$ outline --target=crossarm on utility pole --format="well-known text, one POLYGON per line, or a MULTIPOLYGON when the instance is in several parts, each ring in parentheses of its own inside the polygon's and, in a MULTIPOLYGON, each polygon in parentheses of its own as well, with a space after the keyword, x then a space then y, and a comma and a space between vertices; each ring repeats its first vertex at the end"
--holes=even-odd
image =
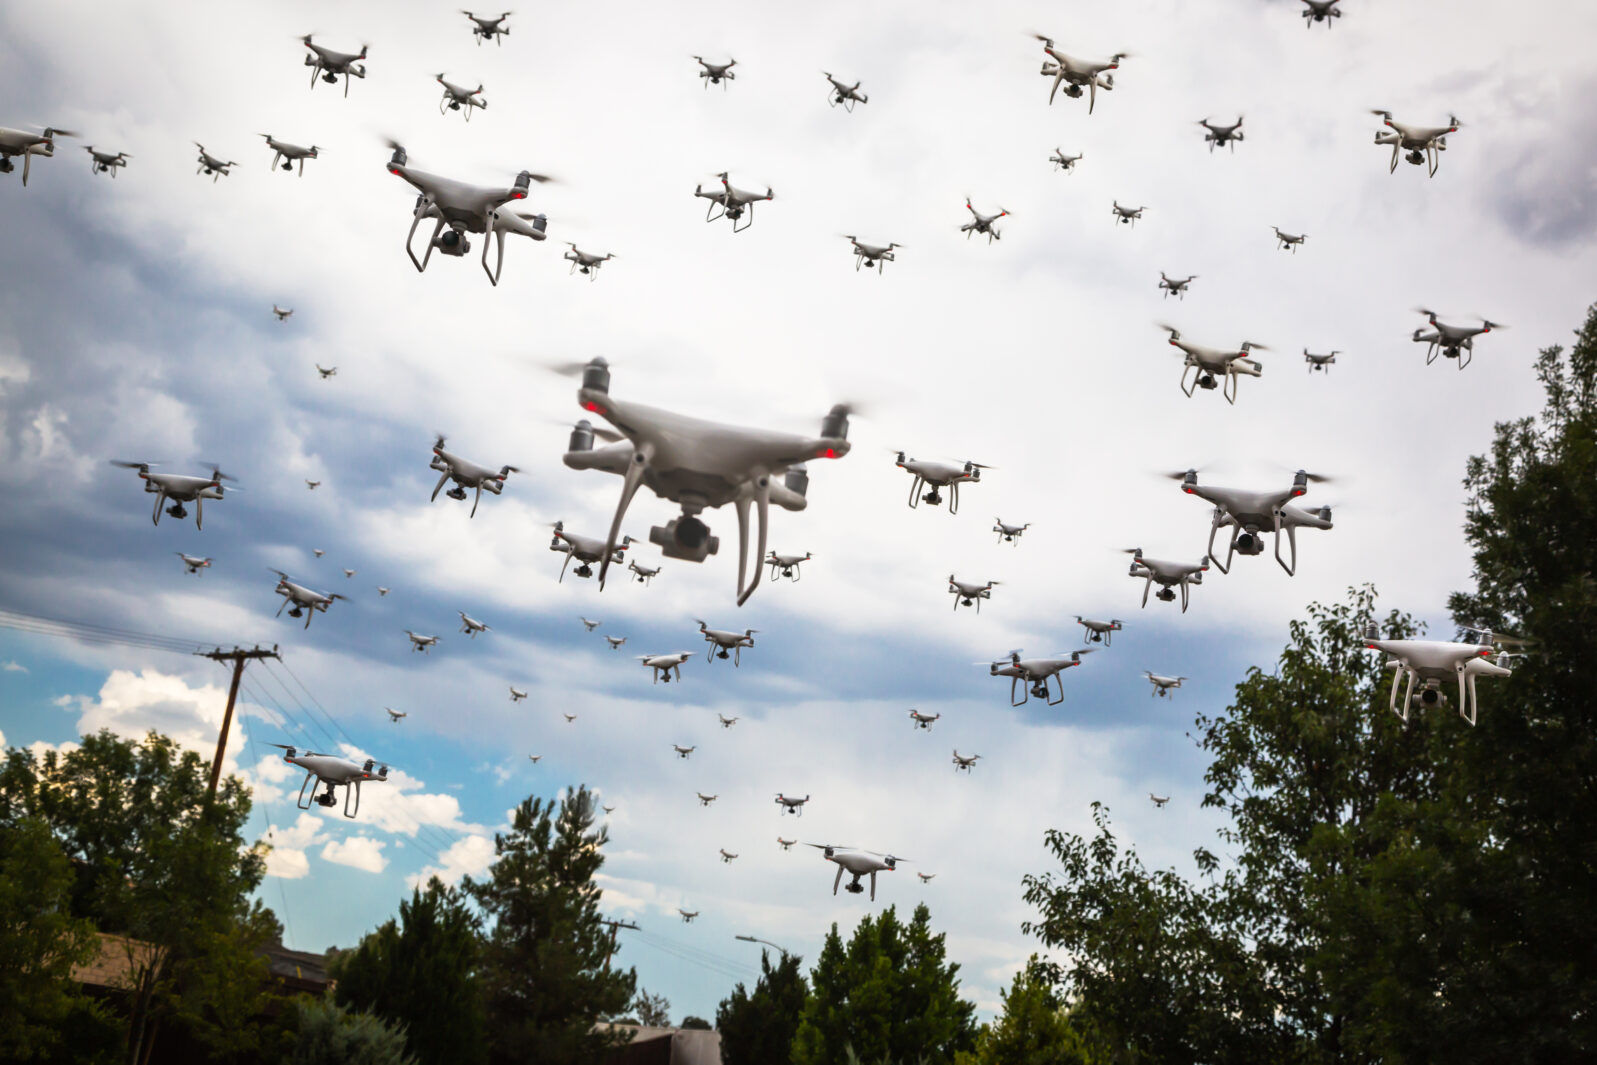
POLYGON ((207 803, 214 801, 222 766, 237 694, 246 662, 253 659, 278 658, 276 645, 270 651, 259 647, 246 651, 236 647, 232 651, 222 652, 219 648, 200 655, 221 662, 232 661, 233 672, 223 721, 220 729, 217 747, 210 770, 207 792, 207 803))

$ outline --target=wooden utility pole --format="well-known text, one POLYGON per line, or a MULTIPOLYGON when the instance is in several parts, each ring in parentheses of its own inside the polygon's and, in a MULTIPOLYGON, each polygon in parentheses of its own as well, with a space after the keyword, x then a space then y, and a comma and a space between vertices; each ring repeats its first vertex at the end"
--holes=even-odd
POLYGON ((605 971, 609 973, 611 957, 616 947, 618 930, 623 928, 633 930, 639 930, 639 926, 631 922, 603 920, 599 923, 610 927, 610 944, 605 956, 605 971))
POLYGON ((270 650, 264 650, 257 645, 254 649, 246 651, 236 647, 232 651, 223 652, 219 649, 200 655, 221 662, 231 661, 234 667, 223 721, 221 727, 216 751, 210 771, 207 794, 207 803, 214 800, 223 761, 237 695, 246 661, 254 659, 279 658, 276 645, 270 650))

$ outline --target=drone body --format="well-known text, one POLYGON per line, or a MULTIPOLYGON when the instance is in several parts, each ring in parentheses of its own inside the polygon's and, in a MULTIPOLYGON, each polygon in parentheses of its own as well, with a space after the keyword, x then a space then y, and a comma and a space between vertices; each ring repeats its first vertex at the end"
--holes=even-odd
POLYGON ((1395 172, 1400 157, 1405 158, 1413 165, 1428 165, 1428 175, 1434 177, 1439 165, 1439 153, 1447 149, 1446 139, 1448 135, 1457 131, 1461 124, 1456 117, 1450 115, 1448 126, 1424 127, 1395 121, 1390 111, 1375 108, 1371 113, 1380 117, 1387 128, 1376 133, 1374 143, 1378 145, 1391 145, 1392 151, 1389 173, 1395 172))
POLYGON ((352 819, 358 814, 361 784, 365 781, 386 781, 388 766, 378 764, 370 757, 361 762, 338 756, 300 750, 294 746, 274 743, 270 745, 284 749, 283 761, 307 770, 297 801, 297 808, 307 811, 312 801, 326 808, 336 806, 335 787, 345 786, 344 816, 352 819), (327 790, 322 794, 317 796, 316 789, 325 783, 327 790), (308 800, 305 793, 310 786, 311 795, 308 800))
POLYGON ((408 712, 398 712, 387 707, 383 707, 389 717, 392 723, 397 723, 402 719, 408 716, 408 712))
POLYGON ((723 848, 718 850, 723 863, 729 864, 738 857, 738 854, 728 852, 723 848))
POLYGON ((1336 6, 1340 0, 1303 0, 1306 6, 1302 14, 1305 21, 1306 28, 1311 29, 1315 23, 1324 23, 1329 30, 1332 24, 1332 20, 1342 17, 1342 11, 1336 6))
MULTIPOLYGON (((20 155, 23 159, 23 172, 22 185, 27 185, 31 169, 31 159, 36 156, 53 157, 56 136, 76 136, 70 131, 48 127, 37 133, 16 129, 0 127, 0 173, 11 173, 14 169, 13 157, 20 155)), ((95 168, 100 169, 99 155, 90 151, 96 157, 95 168)), ((107 166, 122 165, 114 163, 107 166)))
POLYGON ((972 220, 960 227, 960 231, 966 232, 968 241, 973 234, 980 233, 986 235, 990 245, 993 241, 1001 239, 1001 231, 997 229, 995 225, 996 221, 1010 214, 1006 209, 1000 208, 997 214, 986 215, 976 210, 967 196, 965 205, 972 215, 972 220))
POLYGON ((1423 342, 1428 344, 1426 365, 1430 365, 1439 355, 1456 360, 1458 368, 1462 370, 1473 358, 1473 338, 1505 327, 1500 324, 1482 318, 1480 326, 1449 325, 1438 320, 1435 312, 1420 307, 1419 312, 1427 316, 1431 329, 1417 328, 1412 337, 1413 342, 1423 342))
POLYGON ((930 882, 938 874, 930 874, 917 872, 916 875, 923 884, 930 882))
POLYGON ((1485 639, 1478 643, 1420 640, 1382 640, 1373 624, 1367 632, 1366 647, 1384 652, 1392 657, 1387 666, 1395 669, 1388 706, 1407 723, 1410 704, 1430 705, 1442 702, 1441 681, 1457 678, 1459 714, 1473 726, 1476 722, 1478 706, 1475 679, 1479 676, 1510 676, 1512 671, 1486 657, 1499 652, 1499 644, 1520 642, 1488 632, 1476 632, 1485 639), (1407 680, 1400 710, 1398 706, 1398 685, 1406 676, 1407 680), (1422 683, 1416 696, 1415 681, 1422 683))
POLYGON ((579 269, 582 274, 588 275, 591 281, 596 279, 600 266, 615 257, 609 253, 601 255, 581 251, 575 243, 567 242, 570 250, 562 257, 573 264, 567 274, 576 273, 579 269))
POLYGON ((678 911, 684 923, 692 923, 693 919, 698 916, 698 911, 686 911, 679 908, 678 911))
POLYGON ((592 563, 624 562, 625 553, 632 541, 631 536, 625 536, 607 551, 606 541, 565 532, 562 520, 554 523, 550 550, 566 554, 557 583, 563 583, 563 576, 572 559, 576 559, 580 563, 574 574, 579 577, 586 578, 593 576, 592 563))
POLYGON ((378 586, 377 590, 380 597, 385 597, 389 593, 390 589, 383 586, 378 586))
POLYGON ((992 588, 999 585, 999 581, 991 580, 981 584, 957 580, 952 573, 948 581, 949 586, 948 590, 954 597, 953 609, 957 611, 961 605, 968 606, 974 605, 979 615, 981 600, 990 600, 992 588))
POLYGON ((875 245, 862 242, 852 235, 843 235, 851 242, 856 258, 856 271, 874 266, 881 275, 885 261, 895 261, 894 250, 902 246, 896 243, 890 243, 886 245, 875 245))
POLYGON ((777 793, 774 802, 782 807, 782 813, 789 814, 802 815, 802 808, 810 799, 809 795, 799 798, 786 796, 782 793, 777 793))
POLYGON ((480 17, 468 11, 462 10, 462 14, 466 15, 473 24, 472 31, 477 44, 480 47, 484 40, 493 39, 497 45, 502 46, 502 37, 508 36, 511 28, 503 23, 513 13, 508 11, 495 18, 480 17))
POLYGON ((338 367, 323 367, 318 363, 313 364, 323 380, 327 380, 336 375, 338 371, 338 367))
POLYGON ((305 483, 308 489, 313 491, 323 483, 319 480, 314 480, 306 479, 305 483))
MULTIPOLYGON (((272 307, 272 312, 276 317, 279 322, 285 322, 294 312, 293 308, 283 308, 279 307, 274 303, 272 307)), ((318 364, 318 370, 322 369, 318 364)), ((323 376, 330 376, 328 373, 323 376)), ((336 366, 333 371, 336 372, 336 366)))
POLYGON ((212 155, 198 142, 194 142, 199 151, 197 174, 209 174, 213 176, 213 185, 222 176, 230 176, 230 167, 238 164, 234 161, 223 161, 212 155))
POLYGON ((304 57, 304 65, 313 67, 310 88, 314 90, 318 75, 329 84, 336 84, 341 74, 344 80, 344 97, 348 95, 350 77, 365 79, 367 70, 359 61, 366 59, 368 48, 363 44, 359 53, 342 53, 313 42, 313 35, 307 34, 300 40, 312 53, 304 57))
POLYGON ((568 724, 574 723, 577 717, 577 715, 569 713, 563 713, 562 715, 568 724))
POLYGON ((834 107, 841 105, 846 111, 851 112, 857 104, 869 103, 867 95, 859 92, 861 82, 857 81, 851 86, 839 81, 829 73, 822 71, 831 87, 828 93, 829 104, 834 107))
POLYGON ((210 567, 213 560, 209 557, 201 557, 191 556, 181 552, 175 552, 185 565, 187 574, 199 575, 201 569, 210 567))
POLYGON ((874 901, 877 873, 884 871, 894 871, 898 862, 909 860, 890 855, 880 855, 873 852, 831 845, 805 844, 823 851, 825 859, 838 865, 833 891, 835 897, 844 872, 850 873, 851 880, 844 890, 857 895, 865 890, 861 882, 862 877, 870 875, 870 900, 874 901))
POLYGON ((158 525, 164 504, 170 499, 173 504, 164 511, 174 518, 182 519, 188 515, 183 503, 191 502, 195 505, 196 528, 203 528, 203 499, 219 500, 224 498, 226 489, 221 482, 235 480, 214 467, 210 476, 195 476, 155 473, 150 472, 154 463, 112 460, 112 465, 137 470, 146 492, 157 496, 152 513, 152 524, 158 525))
POLYGON ((801 556, 794 554, 780 554, 772 550, 767 556, 764 561, 771 566, 770 580, 775 581, 780 576, 796 582, 801 579, 800 565, 813 557, 810 551, 801 556))
POLYGON ((1323 507, 1310 511, 1291 505, 1291 501, 1306 493, 1310 482, 1324 482, 1327 478, 1300 470, 1295 473, 1291 486, 1273 491, 1252 491, 1199 485, 1197 470, 1189 469, 1183 473, 1167 475, 1181 482, 1182 491, 1213 504, 1214 509, 1206 556, 1222 574, 1228 574, 1235 555, 1253 556, 1263 552, 1263 532, 1273 532, 1276 561, 1290 576, 1295 575, 1297 556, 1295 532, 1299 526, 1321 529, 1332 529, 1331 507, 1323 507), (1232 530, 1225 563, 1214 553, 1214 539, 1219 529, 1229 526, 1232 530), (1280 556, 1281 536, 1283 530, 1287 535, 1291 556, 1290 562, 1280 556))
POLYGON ((490 625, 471 618, 463 612, 458 612, 462 622, 461 631, 474 639, 478 633, 490 631, 490 625))
POLYGON ((956 748, 953 752, 953 763, 957 771, 969 772, 980 758, 980 754, 975 754, 968 756, 964 756, 960 755, 956 748))
POLYGON ((1327 367, 1336 362, 1336 356, 1341 352, 1334 350, 1326 354, 1311 354, 1306 347, 1303 352, 1310 374, 1317 371, 1328 372, 1327 367))
POLYGON ((940 712, 932 715, 926 715, 911 708, 908 712, 915 728, 929 731, 935 722, 940 719, 940 712))
POLYGON ((475 496, 469 517, 474 517, 482 492, 486 490, 495 495, 501 494, 505 480, 510 473, 519 471, 518 467, 505 465, 496 473, 445 450, 446 437, 439 433, 432 449, 433 456, 429 468, 442 473, 429 500, 434 501, 447 482, 454 480, 455 486, 446 495, 461 502, 466 498, 466 488, 475 489, 475 496))
POLYGON ((1156 807, 1162 809, 1169 800, 1169 796, 1158 796, 1150 792, 1149 797, 1156 807))
POLYGON ((1084 618, 1078 615, 1074 619, 1086 629, 1085 637, 1088 642, 1103 643, 1105 647, 1112 646, 1112 633, 1123 629, 1123 622, 1118 619, 1106 621, 1084 618))
POLYGON ((1089 91, 1089 115, 1094 111, 1097 90, 1113 91, 1113 70, 1117 69, 1121 59, 1129 57, 1127 53, 1117 53, 1107 60, 1100 61, 1079 59, 1057 50, 1052 39, 1039 34, 1032 35, 1043 44, 1045 54, 1051 58, 1041 66, 1040 75, 1053 78, 1049 101, 1051 106, 1062 84, 1067 96, 1079 100, 1084 87, 1089 91))
POLYGON ((1136 221, 1140 219, 1146 208, 1145 206, 1131 207, 1119 205, 1117 200, 1112 202, 1112 213, 1116 224, 1128 224, 1134 228, 1136 221))
POLYGON ((722 84, 724 92, 727 87, 726 82, 736 79, 736 74, 730 69, 737 64, 737 59, 729 57, 729 61, 724 64, 717 64, 711 63, 698 56, 692 57, 701 65, 702 69, 699 75, 704 81, 704 89, 708 89, 710 84, 722 84))
POLYGON ((1181 609, 1184 614, 1189 606, 1189 586, 1202 584, 1202 573, 1208 569, 1210 559, 1206 556, 1197 563, 1184 563, 1145 558, 1140 548, 1126 550, 1134 556, 1129 571, 1129 576, 1145 578, 1145 584, 1141 605, 1145 608, 1153 584, 1158 583, 1162 587, 1157 596, 1160 600, 1168 602, 1176 598, 1175 588, 1180 587, 1181 609))
POLYGON ((1168 676, 1156 674, 1146 670, 1144 674, 1152 686, 1151 696, 1168 697, 1171 690, 1181 687, 1186 678, 1181 676, 1168 676))
POLYGON ((1029 527, 1029 523, 1017 526, 1005 524, 1000 518, 995 520, 995 526, 993 531, 999 535, 999 543, 1007 542, 1018 545, 1019 538, 1029 527))
POLYGON ((1278 241, 1278 250, 1289 250, 1294 253, 1306 240, 1306 235, 1295 235, 1283 232, 1277 227, 1272 226, 1278 241))
POLYGON ((1159 287, 1163 292, 1163 298, 1168 298, 1173 293, 1183 300, 1186 291, 1192 281, 1196 279, 1198 275, 1191 275, 1184 279, 1178 279, 1170 278, 1161 270, 1159 287))
POLYGON ((91 146, 86 146, 86 150, 91 156, 91 173, 107 173, 114 179, 117 175, 118 170, 125 167, 129 156, 124 152, 113 153, 98 151, 91 146))
POLYGON ((511 685, 509 689, 510 696, 513 703, 521 701, 527 697, 528 693, 511 685))
POLYGON ((730 728, 739 721, 739 717, 735 716, 728 718, 719 714, 717 714, 720 723, 723 728, 730 728))
POLYGON ((702 807, 709 807, 718 797, 718 795, 706 795, 702 793, 696 793, 702 807))
POLYGON ((488 103, 482 95, 484 86, 480 83, 474 90, 447 81, 443 72, 434 77, 444 91, 440 103, 440 115, 447 110, 464 111, 465 121, 470 121, 473 110, 478 109, 486 110, 488 103))
POLYGON ((695 746, 684 747, 679 745, 673 745, 673 748, 676 752, 679 758, 686 760, 696 748, 695 746))
POLYGON ((1183 372, 1180 384, 1183 393, 1190 398, 1198 388, 1213 390, 1219 385, 1217 378, 1224 377, 1222 392, 1228 403, 1235 404, 1239 375, 1262 376, 1262 366, 1249 355, 1253 350, 1269 350, 1263 345, 1246 340, 1235 350, 1219 349, 1182 340, 1180 332, 1171 326, 1160 326, 1169 332, 1168 343, 1183 353, 1183 372), (1188 384, 1189 375, 1193 381, 1188 384))
MULTIPOLYGON (((759 630, 747 629, 742 632, 710 629, 702 619, 695 619, 700 626, 700 632, 711 646, 707 654, 708 660, 712 662, 718 657, 724 659, 731 657, 735 667, 739 665, 741 648, 754 646, 753 635, 759 630)), ((723 719, 723 724, 730 724, 723 719)))
POLYGON ((300 175, 303 178, 303 163, 308 158, 313 159, 319 157, 319 148, 315 145, 304 147, 275 139, 270 133, 260 134, 275 154, 270 168, 276 169, 281 160, 283 170, 292 172, 297 161, 300 175))
POLYGON ((777 841, 784 852, 790 850, 793 845, 798 842, 796 839, 792 840, 787 840, 779 836, 778 835, 777 841))
POLYGON ((712 201, 707 209, 706 223, 714 222, 724 217, 730 220, 734 234, 751 227, 754 219, 754 206, 757 202, 774 200, 774 191, 769 186, 764 193, 757 193, 732 186, 729 182, 729 172, 723 171, 716 175, 721 184, 721 189, 704 190, 701 184, 696 186, 695 195, 712 201), (747 221, 739 224, 746 213, 747 221))
POLYGON ((1081 655, 1089 653, 1094 649, 1087 648, 1066 654, 1040 658, 1023 659, 1019 650, 1012 651, 1007 659, 987 663, 991 676, 1005 676, 1011 678, 1011 706, 1024 705, 1031 697, 1044 698, 1049 706, 1058 705, 1065 701, 1060 674, 1065 670, 1081 664, 1081 655), (1049 685, 1050 678, 1058 694, 1056 699, 1049 685))
POLYGON ((896 465, 910 473, 913 479, 908 499, 909 508, 915 509, 922 501, 934 506, 942 503, 941 488, 949 488, 949 514, 957 514, 960 484, 980 482, 982 470, 990 467, 969 460, 961 465, 909 458, 901 449, 897 454, 896 465), (923 485, 930 486, 930 491, 923 496, 919 494, 923 485))
POLYGON ((653 670, 653 683, 664 682, 669 683, 673 673, 680 682, 680 665, 693 656, 693 652, 676 652, 666 654, 637 656, 638 660, 647 667, 653 670))
POLYGON ((326 613, 333 601, 348 599, 339 593, 320 593, 291 581, 286 573, 273 570, 279 575, 279 581, 275 589, 276 594, 282 595, 284 600, 275 616, 280 616, 285 608, 293 607, 289 611, 289 616, 295 618, 304 616, 306 630, 317 611, 326 613))
POLYGON ((1212 155, 1215 148, 1229 145, 1234 154, 1235 143, 1245 141, 1245 135, 1241 128, 1244 119, 1239 115, 1236 122, 1228 126, 1210 123, 1207 118, 1197 123, 1206 130, 1205 139, 1212 155))
POLYGON ((634 574, 636 582, 648 585, 651 581, 660 571, 660 567, 649 567, 641 564, 635 559, 628 563, 628 571, 634 574))
POLYGON ((413 652, 430 653, 430 649, 439 642, 440 636, 418 634, 408 629, 404 630, 412 645, 413 652))
POLYGON ((1063 153, 1062 149, 1057 148, 1049 160, 1053 165, 1055 171, 1073 172, 1076 163, 1083 158, 1084 154, 1079 154, 1068 156, 1063 153))

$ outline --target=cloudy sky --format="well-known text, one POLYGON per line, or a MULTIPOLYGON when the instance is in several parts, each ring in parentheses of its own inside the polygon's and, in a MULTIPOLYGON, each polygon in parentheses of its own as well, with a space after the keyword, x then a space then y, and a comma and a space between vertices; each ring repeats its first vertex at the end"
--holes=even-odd
MULTIPOLYGON (((832 921, 848 929, 872 904, 830 891, 831 865, 775 843, 777 835, 891 851, 916 861, 882 880, 875 907, 927 900, 984 1011, 1028 953, 1019 878, 1048 868, 1042 832, 1085 827, 1095 798, 1152 862, 1183 867, 1214 826, 1198 809, 1203 765, 1186 734, 1195 713, 1218 711, 1249 664, 1269 664, 1304 605, 1374 581, 1383 600, 1445 628, 1445 594, 1469 582, 1459 478, 1495 423, 1536 411, 1535 352, 1567 338, 1593 296, 1597 121, 1588 51, 1597 15, 1581 5, 1350 1, 1334 29, 1309 29, 1286 0, 1088 4, 823 3, 777 8, 604 3, 521 12, 502 47, 478 47, 453 5, 404 3, 10 5, 0 10, 0 124, 56 124, 84 135, 0 182, 0 482, 0 608, 217 643, 279 644, 283 663, 249 669, 229 763, 256 788, 256 831, 276 846, 263 894, 303 950, 349 944, 386 917, 418 876, 479 874, 514 803, 586 782, 612 806, 605 908, 642 925, 617 956, 680 1013, 706 1014, 759 960, 742 933, 813 956, 832 921), (602 354, 614 364, 613 393, 704 417, 811 432, 838 398, 861 401, 846 459, 812 464, 808 511, 775 516, 772 548, 814 555, 799 583, 773 583, 734 607, 735 518, 706 515, 726 547, 702 566, 667 560, 653 585, 557 578, 547 524, 602 535, 619 482, 562 466, 574 386, 544 365, 602 354), (1207 577, 1188 611, 1140 598, 1119 548, 1194 560, 1204 551, 1209 512, 1156 473, 1198 464, 1221 483, 1270 487, 1299 467, 1341 476, 1305 500, 1337 505, 1334 531, 1303 533, 1295 579, 1263 555, 1207 577), (416 272, 402 250, 414 192, 384 170, 389 135, 405 142, 414 166, 489 185, 527 168, 557 176, 526 202, 550 218, 546 244, 512 238, 498 289, 469 255, 416 272), (1080 646, 1074 613, 1126 619, 1114 645, 1065 675, 1065 705, 1009 707, 1006 684, 972 663, 1021 647, 1039 655, 1080 646), (300 774, 269 755, 274 741, 390 758, 396 773, 366 791, 359 819, 293 808, 300 774), (137 480, 108 459, 156 459, 183 473, 216 461, 246 489, 207 509, 207 528, 150 514, 137 480), (1202 343, 1270 345, 1233 408, 1214 392, 1186 399, 1159 321, 1202 343), (895 450, 993 465, 958 513, 909 508, 895 450), (1081 57, 1133 52, 1089 118, 1085 100, 1048 101, 1035 29, 1081 57), (702 648, 692 618, 761 631, 745 665, 691 660, 679 685, 653 685, 631 653, 702 648), (480 510, 430 494, 433 431, 476 462, 522 467, 480 510), (1422 125, 1462 117, 1434 180, 1373 144, 1375 106, 1422 125), (1419 306, 1502 321, 1462 373, 1410 341, 1419 306), (708 224, 692 188, 726 168, 740 186, 775 188, 748 233, 708 224), (310 90, 300 33, 337 48, 371 44, 365 80, 310 90), (275 612, 272 567, 351 597, 306 628, 275 612), (844 233, 905 245, 883 275, 856 273, 844 233), (273 170, 260 133, 324 148, 301 177, 273 170), (437 72, 485 89, 486 112, 439 115, 437 72), (1003 582, 980 614, 950 610, 949 572, 1003 582), (1245 114, 1247 139, 1235 152, 1208 152, 1195 120, 1245 114), (998 244, 964 238, 965 199, 1012 212, 998 244), (828 107, 822 69, 862 82, 870 101, 850 114, 828 107), (591 285, 560 258, 565 239, 617 256, 591 285), (703 91, 692 55, 740 60, 730 91, 703 91), (117 180, 91 174, 85 143, 133 156, 117 180), (194 174, 194 140, 239 165, 221 181, 194 174), (1150 699, 1143 669, 1192 677, 1172 701, 1150 699), (1160 299, 1158 272, 1200 275, 1185 301, 1160 299), (1018 547, 996 543, 993 517, 1033 524, 1018 547), (1302 348, 1343 351, 1329 375, 1307 373, 1302 348), (771 803, 777 790, 814 797, 801 821, 771 803), (1112 224, 1113 200, 1148 206, 1135 229, 1112 224), (443 635, 433 654, 411 654, 403 629, 443 635), (1271 225, 1310 236, 1296 255, 1277 251, 1271 225), (214 556, 203 577, 186 576, 175 551, 214 556), (457 632, 460 609, 493 625, 474 641, 457 632), (909 707, 944 715, 932 732, 911 731, 909 707), (952 748, 983 755, 973 775, 953 773, 952 748), (1050 169, 1054 149, 1086 156, 1071 175, 1050 169)), ((203 659, 0 632, 0 731, 10 745, 59 744, 101 726, 134 736, 153 726, 209 751, 225 697, 225 670, 203 659)), ((640 538, 675 511, 644 493, 626 524, 640 538)))

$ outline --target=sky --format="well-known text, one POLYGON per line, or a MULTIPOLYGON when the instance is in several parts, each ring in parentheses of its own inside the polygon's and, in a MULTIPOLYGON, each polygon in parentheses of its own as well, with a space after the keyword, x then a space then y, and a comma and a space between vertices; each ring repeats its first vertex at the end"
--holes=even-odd
MULTIPOLYGON (((758 975, 755 935, 813 959, 829 927, 925 900, 983 1016, 1030 952, 1020 877, 1050 870, 1045 830, 1088 831, 1095 799, 1150 864, 1191 871, 1191 850, 1214 841, 1192 721, 1223 710, 1248 667, 1270 668, 1293 617, 1362 583, 1445 634, 1447 593, 1470 584, 1461 476, 1496 424, 1540 409, 1534 358, 1581 322, 1597 275, 1597 118, 1588 50, 1597 14, 1581 5, 1347 1, 1336 26, 1309 28, 1287 0, 1085 4, 826 3, 739 9, 613 2, 518 12, 502 45, 479 46, 453 5, 404 3, 10 5, 0 10, 0 124, 68 127, 55 155, 0 179, 0 586, 0 608, 217 644, 278 645, 283 661, 248 668, 227 762, 255 791, 254 833, 274 846, 262 894, 299 950, 352 945, 424 877, 481 875, 516 803, 585 783, 609 806, 603 909, 639 924, 615 958, 681 1014, 710 1015, 735 982, 758 975), (811 463, 807 510, 774 513, 771 548, 815 557, 735 607, 735 517, 706 513, 722 552, 699 565, 631 552, 663 572, 650 585, 564 577, 547 526, 603 535, 620 482, 562 466, 576 385, 547 366, 600 355, 613 365, 612 394, 718 421, 811 433, 834 401, 857 402, 846 458, 811 463), (1334 505, 1335 529, 1302 533, 1295 578, 1264 555, 1206 575, 1189 608, 1141 599, 1121 549, 1195 561, 1206 549, 1208 509, 1158 474, 1197 466, 1212 483, 1270 489, 1301 468, 1337 477, 1303 500, 1334 505), (498 288, 470 255, 415 270, 402 249, 415 193, 384 169, 392 136, 417 167, 479 184, 507 183, 522 167, 554 176, 524 203, 549 217, 546 243, 511 238, 498 288), (1064 705, 1013 707, 979 661, 1080 647, 1076 614, 1125 620, 1112 645, 1063 675, 1064 705), (302 774, 275 758, 274 741, 390 760, 390 780, 365 789, 358 818, 294 806, 302 774), (245 489, 206 508, 206 526, 150 516, 149 498, 116 458, 198 473, 216 462, 245 489), (1161 322, 1204 344, 1267 344, 1233 407, 1214 391, 1185 398, 1161 322), (1131 52, 1089 117, 1085 100, 1049 99, 1035 30, 1084 58, 1131 52), (909 509, 893 451, 993 467, 947 508, 909 509), (433 433, 476 463, 521 468, 477 511, 431 492, 433 433), (831 892, 832 865, 777 835, 908 856, 869 899, 831 892), (1462 372, 1410 340, 1420 307, 1501 321, 1462 372), (1375 144, 1375 107, 1422 125, 1461 117, 1434 179, 1375 144), (705 648, 692 619, 759 632, 739 667, 699 655, 663 686, 632 655, 705 648), (691 193, 719 172, 776 194, 736 236, 691 193), (308 89, 303 33, 337 49, 370 44, 366 79, 308 89), (305 627, 277 611, 272 568, 349 597, 305 627), (301 176, 274 170, 261 133, 324 149, 301 176), (439 114, 438 72, 485 90, 486 111, 439 114), (882 274, 857 272, 845 234, 904 245, 882 274), (950 609, 949 575, 1002 582, 980 612, 950 609), (1211 154, 1196 121, 1241 115, 1247 140, 1211 154), (965 238, 966 196, 982 211, 1008 208, 999 242, 965 238), (591 283, 561 258, 565 241, 614 256, 591 283), (867 105, 831 109, 822 69, 861 83, 867 105), (739 61, 729 88, 702 88, 693 55, 739 61), (221 180, 195 174, 193 141, 239 164, 221 180), (132 156, 116 180, 90 172, 87 144, 132 156), (1169 701, 1151 698, 1144 669, 1191 678, 1169 701), (1159 271, 1199 277, 1182 301, 1161 297, 1159 271), (1303 348, 1342 352, 1328 374, 1308 373, 1303 348), (1148 207, 1135 228, 1113 224, 1111 201, 1148 207), (1032 525, 1017 545, 999 543, 993 518, 1032 525), (802 818, 780 813, 776 792, 812 796, 802 818), (412 653, 404 629, 442 636, 430 654, 412 653), (1309 237, 1295 254, 1278 250, 1271 226, 1309 237), (214 557, 201 576, 186 575, 176 551, 214 557), (1049 166, 1055 149, 1085 156, 1070 174, 1049 166), (954 773, 953 749, 983 756, 972 774, 954 773), (943 715, 931 731, 912 730, 908 709, 943 715), (468 640, 458 610, 492 625, 468 640)), ((155 727, 210 756, 226 695, 226 670, 204 659, 0 631, 0 735, 11 746, 60 745, 102 727, 133 737, 155 727)), ((625 524, 640 539, 677 510, 644 492, 625 524)))

